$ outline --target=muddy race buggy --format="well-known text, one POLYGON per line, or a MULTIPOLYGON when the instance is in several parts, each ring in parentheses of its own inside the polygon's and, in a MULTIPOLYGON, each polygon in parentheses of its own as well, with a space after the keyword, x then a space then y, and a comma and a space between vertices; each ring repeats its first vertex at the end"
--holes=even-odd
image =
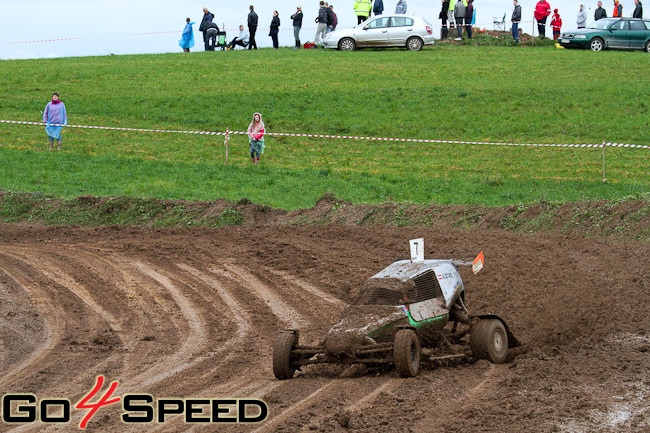
POLYGON ((393 364, 402 377, 413 377, 419 373, 422 346, 434 349, 443 355, 428 358, 432 360, 458 358, 471 356, 497 363, 504 363, 509 349, 520 345, 503 319, 494 314, 470 315, 465 305, 465 290, 457 265, 462 263, 449 260, 403 260, 395 262, 366 281, 353 303, 344 309, 338 321, 331 329, 321 344, 314 346, 300 346, 298 330, 283 330, 275 340, 273 351, 273 371, 276 379, 289 379, 303 366, 320 363, 382 365, 393 364), (467 333, 471 351, 460 352, 455 347, 467 345, 467 333))

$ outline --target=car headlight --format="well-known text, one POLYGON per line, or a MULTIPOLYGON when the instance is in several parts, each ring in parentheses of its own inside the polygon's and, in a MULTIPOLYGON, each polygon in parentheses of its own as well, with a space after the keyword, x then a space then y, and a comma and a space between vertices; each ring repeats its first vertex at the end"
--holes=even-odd
POLYGON ((575 35, 574 38, 577 39, 587 39, 586 35, 575 35))

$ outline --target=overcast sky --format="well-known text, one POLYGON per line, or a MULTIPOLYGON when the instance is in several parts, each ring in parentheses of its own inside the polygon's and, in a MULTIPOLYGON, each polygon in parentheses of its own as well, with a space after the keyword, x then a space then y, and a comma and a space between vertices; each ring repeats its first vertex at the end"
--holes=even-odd
MULTIPOLYGON (((197 30, 206 6, 215 16, 215 22, 221 27, 225 23, 229 40, 236 36, 238 24, 245 24, 249 5, 253 3, 260 20, 257 39, 259 47, 269 47, 271 42, 268 32, 273 10, 278 10, 281 20, 280 45, 292 46, 294 42, 290 16, 300 4, 305 15, 301 36, 302 42, 313 40, 315 32, 313 20, 317 15, 318 0, 236 0, 227 2, 214 0, 36 0, 0 0, 0 59, 15 59, 120 54, 179 52, 178 42, 187 16, 198 23, 194 26, 196 43, 193 51, 202 50, 202 36, 197 30), (46 41, 67 38, 71 40, 46 41)), ((474 0, 478 27, 493 29, 493 17, 506 15, 509 21, 513 7, 512 0, 474 0)), ((560 9, 565 29, 574 28, 579 4, 584 3, 590 23, 597 1, 550 0, 551 7, 560 9)), ((438 34, 441 0, 407 0, 409 13, 421 15, 436 26, 434 32, 438 34)), ((353 10, 354 0, 332 0, 341 27, 353 26, 357 23, 353 10)), ((524 20, 531 20, 536 0, 521 0, 524 20)), ((625 16, 631 16, 634 8, 634 0, 622 0, 625 16)), ((397 0, 384 0, 385 13, 393 12, 397 0)), ((613 10, 613 0, 603 0, 604 6, 610 17, 613 10)), ((533 23, 523 23, 522 27, 527 33, 532 30, 533 23)))

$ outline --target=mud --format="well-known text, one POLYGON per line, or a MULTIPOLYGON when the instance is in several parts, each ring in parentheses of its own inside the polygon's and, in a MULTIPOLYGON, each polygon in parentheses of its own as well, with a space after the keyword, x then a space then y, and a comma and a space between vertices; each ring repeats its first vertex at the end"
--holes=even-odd
MULTIPOLYGON (((270 417, 262 424, 218 427, 224 432, 432 432, 519 432, 523 431, 638 432, 650 430, 650 361, 650 291, 649 244, 553 234, 530 235, 490 229, 468 231, 410 227, 282 226, 178 229, 46 227, 0 224, 0 393, 31 393, 43 398, 66 398, 75 404, 93 387, 98 374, 120 383, 115 395, 137 392, 158 397, 263 398, 269 403, 270 417), (485 268, 475 277, 468 268, 461 268, 470 311, 499 313, 530 350, 506 364, 494 365, 484 361, 425 365, 417 378, 401 379, 395 372, 322 365, 308 366, 291 381, 275 381, 271 367, 272 344, 279 329, 300 328, 301 344, 321 341, 362 282, 408 251, 408 239, 425 237, 426 257, 470 261, 480 250, 485 252, 485 268)), ((189 429, 181 416, 170 416, 165 424, 131 427, 120 422, 120 408, 115 405, 101 409, 88 425, 87 431, 185 431, 189 429)), ((0 431, 71 431, 52 425, 0 425, 0 431)), ((73 422, 78 424, 85 411, 73 411, 73 422)), ((197 426, 193 431, 215 431, 215 426, 197 426)))

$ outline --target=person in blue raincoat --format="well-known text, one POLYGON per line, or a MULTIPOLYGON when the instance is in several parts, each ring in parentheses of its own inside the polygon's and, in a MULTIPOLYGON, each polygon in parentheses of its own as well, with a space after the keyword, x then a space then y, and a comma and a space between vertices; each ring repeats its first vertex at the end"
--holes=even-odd
POLYGON ((194 38, 192 25, 196 22, 191 22, 190 18, 186 18, 186 25, 184 29, 182 35, 182 39, 178 41, 180 46, 184 52, 189 52, 190 48, 194 46, 194 38))
POLYGON ((67 125, 67 115, 65 105, 60 101, 58 93, 53 93, 51 101, 47 104, 43 113, 43 123, 45 123, 45 130, 49 140, 49 150, 52 151, 54 140, 57 140, 57 150, 61 150, 62 137, 61 135, 62 125, 67 125))

